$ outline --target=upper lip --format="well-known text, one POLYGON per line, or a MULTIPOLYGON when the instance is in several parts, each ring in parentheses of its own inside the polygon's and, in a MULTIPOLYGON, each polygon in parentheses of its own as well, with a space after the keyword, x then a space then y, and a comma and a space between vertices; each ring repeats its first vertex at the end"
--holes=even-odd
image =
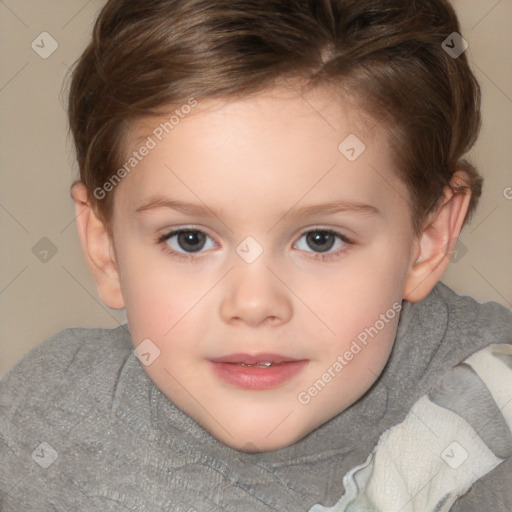
POLYGON ((302 360, 278 354, 269 353, 247 354, 237 353, 210 359, 210 361, 217 363, 233 363, 254 364, 262 362, 280 363, 287 362, 293 362, 302 360))

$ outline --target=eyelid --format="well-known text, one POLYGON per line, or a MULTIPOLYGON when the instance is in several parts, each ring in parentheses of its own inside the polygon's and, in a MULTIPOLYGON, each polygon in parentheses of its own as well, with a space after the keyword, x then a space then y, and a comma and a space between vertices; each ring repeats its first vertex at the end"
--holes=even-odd
POLYGON ((166 237, 173 233, 184 231, 198 231, 203 233, 213 239, 216 239, 211 233, 209 229, 203 226, 196 225, 190 224, 179 225, 175 226, 167 227, 160 230, 159 231, 161 238, 166 237))
POLYGON ((351 236, 346 235, 340 228, 329 227, 320 225, 312 225, 314 226, 309 226, 301 229, 296 237, 294 244, 302 237, 307 234, 311 232, 317 232, 322 231, 330 233, 336 236, 341 238, 344 242, 349 243, 355 243, 351 236))
POLYGON ((193 225, 181 225, 174 227, 168 228, 162 233, 158 237, 157 241, 164 242, 171 238, 173 236, 180 233, 180 232, 193 231, 201 232, 213 241, 217 246, 219 245, 214 236, 212 236, 206 228, 193 225))

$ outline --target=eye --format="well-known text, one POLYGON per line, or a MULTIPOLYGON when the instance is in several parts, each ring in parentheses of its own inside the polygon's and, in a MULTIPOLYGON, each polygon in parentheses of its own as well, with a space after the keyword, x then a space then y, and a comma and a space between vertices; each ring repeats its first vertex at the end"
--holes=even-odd
POLYGON ((205 249, 210 249, 215 247, 215 242, 204 232, 194 229, 183 228, 171 231, 168 233, 160 237, 158 241, 164 244, 164 249, 172 253, 178 253, 175 255, 186 255, 199 252, 205 249))
POLYGON ((319 259, 324 260, 331 257, 336 257, 347 250, 352 243, 349 239, 340 233, 331 230, 323 229, 315 229, 304 232, 296 243, 296 247, 300 250, 311 253, 312 251, 314 259, 319 259))
MULTIPOLYGON (((178 259, 183 261, 197 258, 196 253, 201 254, 208 250, 216 247, 216 244, 210 236, 200 230, 191 228, 185 227, 173 230, 159 237, 157 241, 165 252, 178 259)), ((324 261, 339 257, 349 249, 353 242, 340 233, 327 229, 313 229, 303 233, 295 245, 300 250, 310 254, 310 258, 324 261)))

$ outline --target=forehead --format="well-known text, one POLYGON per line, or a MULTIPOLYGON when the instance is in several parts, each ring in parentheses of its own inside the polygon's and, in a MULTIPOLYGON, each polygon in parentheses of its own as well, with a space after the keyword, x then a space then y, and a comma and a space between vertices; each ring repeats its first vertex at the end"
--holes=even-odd
POLYGON ((350 195, 359 195, 362 203, 382 194, 383 179, 392 182, 391 188, 403 188, 394 173, 385 130, 364 112, 355 107, 349 99, 344 100, 325 89, 316 89, 305 92, 288 85, 238 100, 209 100, 197 102, 194 108, 180 110, 180 106, 174 106, 163 116, 142 119, 133 124, 126 139, 127 157, 150 139, 155 145, 118 188, 125 188, 132 204, 139 198, 145 198, 167 190, 196 199, 202 196, 214 201, 214 194, 220 203, 228 197, 229 202, 242 204, 245 197, 258 198, 258 204, 271 206, 274 200, 291 203, 307 194, 312 199, 335 189, 350 195))
MULTIPOLYGON (((240 99, 205 99, 198 101, 190 98, 161 109, 165 112, 159 117, 143 117, 131 123, 125 138, 125 145, 128 150, 133 150, 149 136, 160 138, 158 131, 165 131, 161 135, 165 139, 174 132, 178 126, 186 121, 187 128, 206 138, 211 138, 214 130, 242 134, 237 130, 258 124, 260 129, 265 122, 268 132, 277 125, 279 131, 284 125, 302 121, 300 127, 303 134, 312 136, 318 132, 319 125, 323 125, 323 129, 332 132, 339 131, 341 125, 365 136, 368 141, 375 135, 377 123, 368 113, 356 106, 358 99, 347 95, 341 96, 339 91, 332 87, 325 86, 321 88, 305 89, 297 79, 264 91, 257 92, 240 99), (207 123, 208 135, 201 131, 207 123), (187 107, 192 101, 196 104, 193 108, 187 107), (168 131, 162 129, 166 122, 168 131)), ((282 137, 286 137, 287 131, 277 132, 282 137)), ((297 135, 296 129, 292 135, 297 135)))

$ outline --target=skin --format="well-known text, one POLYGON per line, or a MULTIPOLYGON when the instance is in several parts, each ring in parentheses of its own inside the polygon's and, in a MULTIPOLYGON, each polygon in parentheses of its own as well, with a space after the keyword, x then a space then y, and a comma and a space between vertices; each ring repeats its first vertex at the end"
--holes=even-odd
MULTIPOLYGON (((443 205, 430 217, 419 236, 412 232, 408 190, 394 173, 384 128, 378 124, 372 129, 362 112, 318 89, 301 96, 290 87, 277 88, 239 101, 204 101, 177 125, 116 188, 111 236, 95 214, 83 183, 72 186, 80 238, 102 301, 111 308, 125 308, 134 347, 149 338, 161 354, 144 370, 167 397, 215 437, 232 448, 268 451, 290 445, 347 408, 367 391, 383 369, 394 342, 399 315, 387 323, 306 405, 297 396, 308 389, 349 349, 352 341, 402 299, 421 301, 437 283, 448 265, 447 246, 458 237, 469 202, 469 194, 453 195, 447 188, 443 205), (263 351, 309 361, 300 373, 276 388, 261 390, 241 389, 218 378, 207 359, 235 353, 257 354, 263 351), (207 235, 202 252, 188 252, 176 240, 158 243, 158 237, 180 227, 199 230, 207 235), (209 207, 215 214, 198 215, 162 207, 135 212, 156 195, 209 207), (368 205, 379 212, 349 209, 335 213, 296 215, 299 208, 332 201, 368 205), (322 252, 302 234, 312 229, 337 231, 351 242, 335 237, 326 262, 317 258, 322 252), (352 163, 337 148, 350 133, 365 143, 367 149, 352 163), (244 261, 235 250, 248 235, 254 238, 264 251, 251 264, 244 261), (172 256, 172 249, 190 257, 184 260, 172 256)), ((136 149, 137 138, 148 136, 161 120, 145 119, 133 126, 126 148, 136 149)), ((460 170, 453 179, 464 179, 460 170)))

